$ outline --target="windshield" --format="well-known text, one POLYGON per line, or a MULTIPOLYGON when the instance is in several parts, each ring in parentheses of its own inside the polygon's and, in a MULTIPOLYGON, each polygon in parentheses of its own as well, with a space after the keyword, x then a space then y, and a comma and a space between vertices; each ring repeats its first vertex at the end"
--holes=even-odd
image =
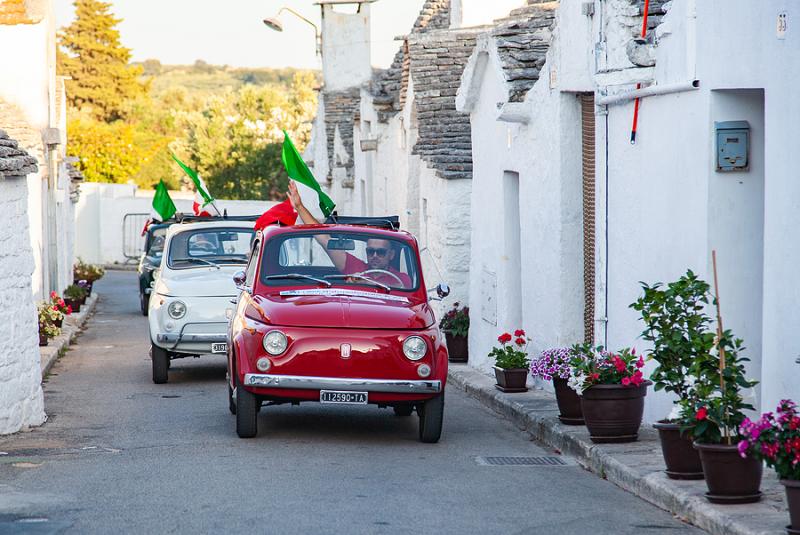
POLYGON ((172 238, 170 244, 168 262, 169 267, 179 269, 183 268, 224 264, 246 264, 255 233, 252 229, 219 228, 190 230, 175 234, 172 238))
POLYGON ((294 233, 277 237, 267 243, 261 263, 261 279, 264 284, 276 286, 283 285, 306 285, 323 287, 336 286, 363 286, 379 288, 384 291, 399 290, 416 290, 419 285, 419 273, 416 255, 412 246, 403 241, 369 233, 349 232, 331 234, 319 232, 310 232, 301 234, 294 233))
POLYGON ((160 257, 162 256, 165 243, 166 232, 168 227, 160 227, 162 228, 157 228, 152 231, 149 241, 149 246, 147 250, 147 256, 153 256, 160 257))

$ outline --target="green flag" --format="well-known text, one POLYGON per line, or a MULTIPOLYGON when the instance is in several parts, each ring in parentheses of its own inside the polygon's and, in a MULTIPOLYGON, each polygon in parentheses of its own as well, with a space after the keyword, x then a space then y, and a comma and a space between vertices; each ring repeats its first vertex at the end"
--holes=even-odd
POLYGON ((182 162, 173 154, 171 154, 172 157, 178 164, 195 185, 197 193, 199 193, 203 200, 202 206, 213 203, 215 199, 211 195, 204 182, 197 173, 182 162))
POLYGON ((157 216, 160 221, 165 221, 172 217, 176 212, 176 207, 169 195, 167 188, 162 179, 156 187, 152 205, 153 211, 153 216, 157 216))
POLYGON ((292 179, 309 187, 318 193, 320 209, 326 217, 330 216, 336 205, 323 191, 292 142, 287 132, 284 130, 285 137, 282 148, 282 160, 288 175, 292 179))

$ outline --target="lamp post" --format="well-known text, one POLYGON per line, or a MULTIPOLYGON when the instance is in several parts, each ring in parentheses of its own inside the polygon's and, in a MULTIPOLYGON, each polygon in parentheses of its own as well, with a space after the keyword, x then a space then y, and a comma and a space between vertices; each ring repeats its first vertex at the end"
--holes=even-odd
POLYGON ((289 7, 283 6, 274 17, 265 18, 263 22, 267 27, 275 31, 282 32, 283 30, 283 26, 279 18, 281 14, 285 11, 295 16, 313 27, 315 32, 316 48, 316 54, 321 57, 322 53, 322 37, 317 25, 316 25, 308 19, 289 7))

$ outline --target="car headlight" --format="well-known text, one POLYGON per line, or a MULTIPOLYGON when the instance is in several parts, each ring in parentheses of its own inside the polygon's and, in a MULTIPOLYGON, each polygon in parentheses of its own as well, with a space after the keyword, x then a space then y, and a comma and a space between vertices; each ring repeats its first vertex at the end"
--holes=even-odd
POLYGON ((417 361, 423 358, 427 351, 427 345, 421 337, 417 336, 410 336, 403 342, 403 354, 409 359, 413 361, 417 361))
POLYGON ((286 350, 288 343, 286 336, 280 331, 274 330, 267 333, 264 337, 262 343, 265 351, 271 355, 276 356, 281 354, 286 350))
POLYGON ((187 307, 185 303, 181 301, 172 301, 168 306, 167 311, 170 317, 174 319, 180 319, 185 316, 187 311, 187 307))

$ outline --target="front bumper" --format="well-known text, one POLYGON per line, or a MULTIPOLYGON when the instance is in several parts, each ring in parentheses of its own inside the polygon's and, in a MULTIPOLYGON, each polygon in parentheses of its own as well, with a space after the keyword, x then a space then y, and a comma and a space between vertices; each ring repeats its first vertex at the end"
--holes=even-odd
POLYGON ((243 386, 281 389, 358 391, 411 394, 435 394, 442 392, 442 385, 440 380, 394 380, 320 377, 260 374, 245 374, 243 386))
POLYGON ((227 334, 194 334, 172 333, 161 333, 156 335, 156 342, 164 344, 171 344, 174 346, 181 343, 219 343, 227 341, 227 334))

